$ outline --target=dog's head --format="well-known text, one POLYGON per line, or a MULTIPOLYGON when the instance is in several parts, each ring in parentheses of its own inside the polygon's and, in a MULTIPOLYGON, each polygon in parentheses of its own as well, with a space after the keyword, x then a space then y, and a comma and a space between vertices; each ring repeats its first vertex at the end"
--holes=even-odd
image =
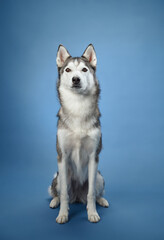
POLYGON ((92 44, 90 44, 86 49, 81 57, 72 57, 63 45, 59 45, 56 61, 57 63, 59 75, 59 83, 60 87, 71 90, 72 91, 78 94, 88 94, 95 91, 97 82, 95 75, 96 66, 97 62, 96 54, 94 48, 92 44))

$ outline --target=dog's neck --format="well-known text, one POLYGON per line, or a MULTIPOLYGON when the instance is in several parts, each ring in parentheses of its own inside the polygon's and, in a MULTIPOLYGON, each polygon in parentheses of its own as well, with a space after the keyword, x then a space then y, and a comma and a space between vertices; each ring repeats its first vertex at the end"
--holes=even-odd
POLYGON ((86 95, 75 93, 69 90, 62 88, 60 90, 60 102, 63 112, 65 115, 69 115, 70 117, 83 119, 89 117, 89 116, 94 114, 94 112, 98 106, 98 97, 95 93, 95 91, 91 94, 86 95))
POLYGON ((98 95, 94 94, 83 95, 81 94, 74 93, 64 89, 60 89, 60 95, 59 99, 61 104, 61 108, 58 114, 60 120, 60 124, 64 124, 66 128, 67 127, 75 129, 76 128, 90 128, 95 125, 99 123, 99 117, 100 115, 98 107, 98 95))

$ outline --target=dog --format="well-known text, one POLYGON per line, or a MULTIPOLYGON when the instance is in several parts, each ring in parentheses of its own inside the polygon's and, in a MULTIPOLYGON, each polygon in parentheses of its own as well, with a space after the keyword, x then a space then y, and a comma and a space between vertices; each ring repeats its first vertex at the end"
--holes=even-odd
POLYGON ((102 138, 100 122, 100 113, 98 105, 100 90, 99 84, 96 75, 96 68, 97 60, 95 51, 93 46, 91 43, 86 49, 81 57, 72 57, 63 45, 59 45, 56 59, 58 70, 57 92, 61 107, 57 115, 58 117, 57 139, 56 143, 57 149, 58 171, 55 175, 51 185, 49 188, 49 193, 53 198, 50 203, 50 208, 57 208, 60 202, 60 210, 56 220, 57 223, 66 223, 68 219, 69 203, 79 202, 83 203, 87 203, 87 208, 88 220, 91 222, 98 222, 100 219, 96 209, 96 202, 103 207, 108 207, 109 205, 108 201, 102 197, 104 193, 104 180, 98 169, 99 156, 102 146, 102 138))

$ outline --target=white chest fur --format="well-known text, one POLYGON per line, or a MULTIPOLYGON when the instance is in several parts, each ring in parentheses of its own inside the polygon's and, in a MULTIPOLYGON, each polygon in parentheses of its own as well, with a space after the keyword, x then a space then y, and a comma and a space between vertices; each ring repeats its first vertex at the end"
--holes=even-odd
POLYGON ((88 161, 90 157, 91 154, 94 153, 97 147, 100 137, 101 134, 100 129, 96 128, 87 131, 82 134, 77 133, 69 130, 70 129, 58 129, 58 137, 60 144, 61 151, 64 158, 72 169, 73 175, 72 177, 79 180, 82 183, 86 180, 88 168, 88 161))
POLYGON ((83 137, 88 134, 87 133, 89 129, 91 129, 94 124, 97 120, 94 114, 93 114, 95 110, 95 104, 96 100, 94 95, 86 95, 74 93, 68 89, 63 89, 65 88, 60 87, 60 92, 61 96, 62 104, 64 108, 67 112, 67 114, 62 114, 62 119, 75 134, 80 136, 83 137))
POLYGON ((92 153, 94 153, 97 148, 99 141, 101 135, 100 128, 93 128, 94 124, 97 120, 94 113, 95 109, 95 104, 96 102, 94 94, 85 95, 74 93, 68 89, 60 87, 60 93, 62 104, 63 109, 61 108, 60 114, 62 121, 66 124, 67 128, 58 128, 58 138, 63 157, 68 161, 69 167, 72 168, 73 178, 78 179, 82 184, 86 180, 88 168, 88 161, 92 153), (65 114, 64 109, 66 112, 65 114))

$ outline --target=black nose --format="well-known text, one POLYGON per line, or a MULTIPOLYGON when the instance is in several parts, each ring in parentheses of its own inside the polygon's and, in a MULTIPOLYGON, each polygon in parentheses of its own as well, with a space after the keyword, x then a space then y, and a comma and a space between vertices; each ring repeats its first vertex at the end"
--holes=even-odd
POLYGON ((78 85, 80 82, 80 78, 76 77, 74 77, 73 76, 72 81, 74 85, 78 85))

